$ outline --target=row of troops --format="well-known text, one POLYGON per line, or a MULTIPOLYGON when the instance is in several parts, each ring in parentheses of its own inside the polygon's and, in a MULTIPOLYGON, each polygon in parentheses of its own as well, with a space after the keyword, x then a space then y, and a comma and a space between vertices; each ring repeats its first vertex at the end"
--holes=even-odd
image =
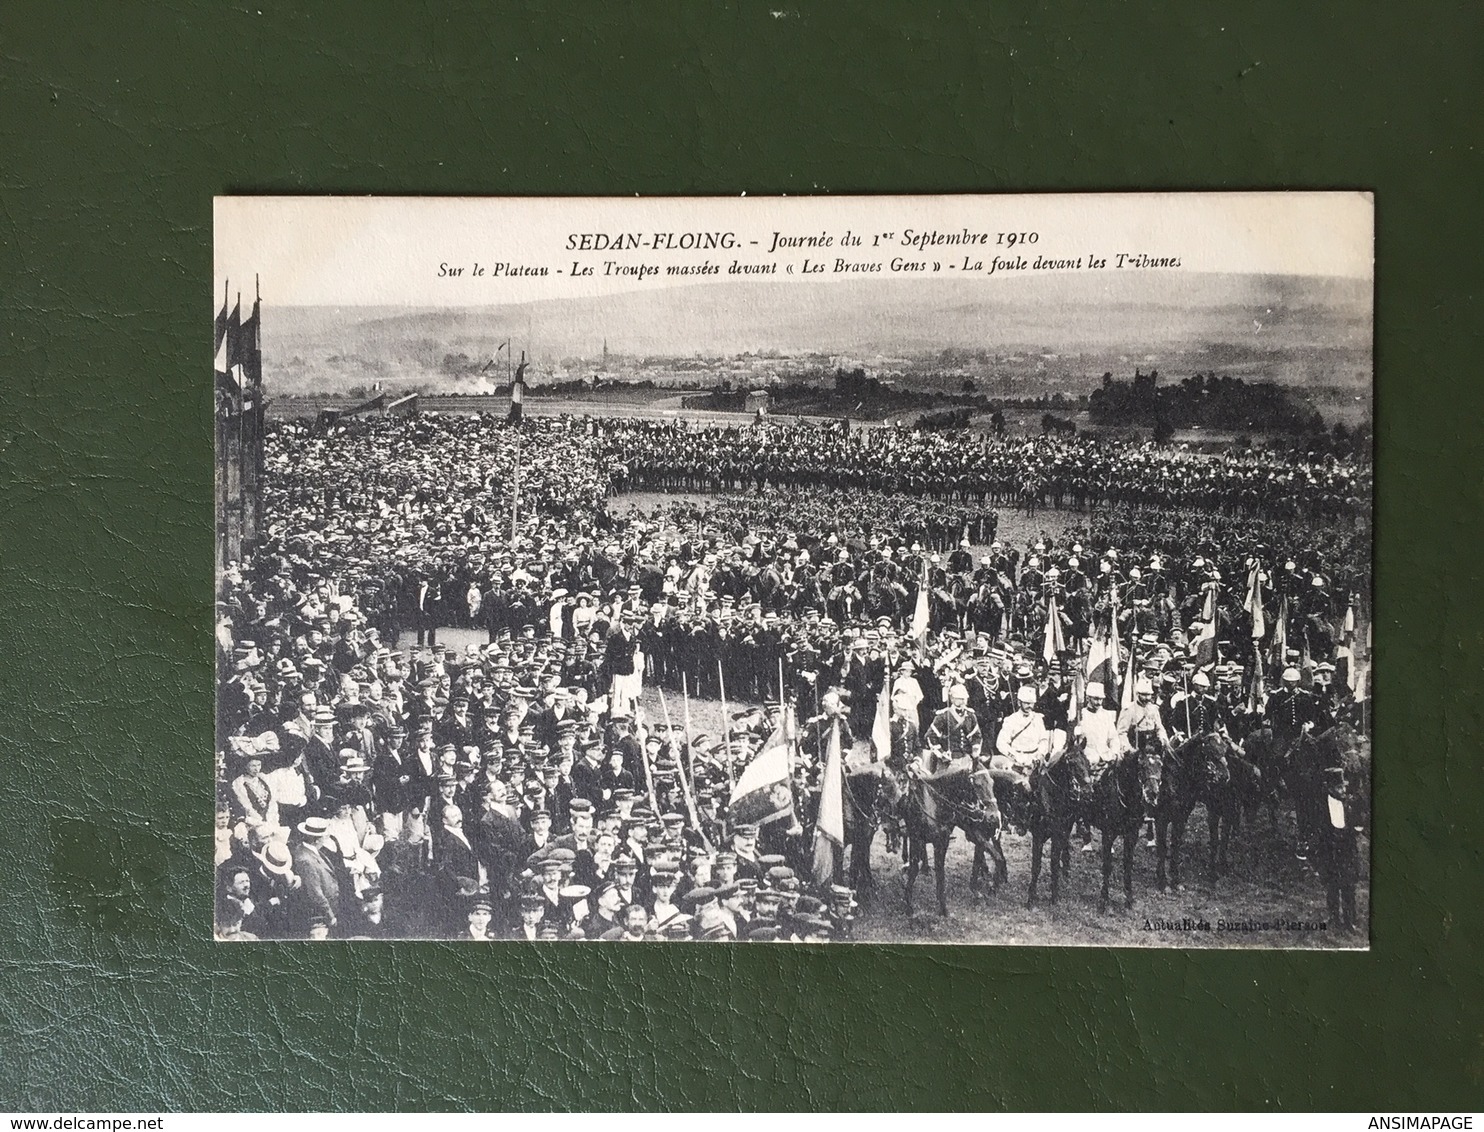
POLYGON ((1023 501, 1029 493, 1041 504, 1081 507, 1123 503, 1157 507, 1189 507, 1251 515, 1270 513, 1332 517, 1357 513, 1371 497, 1372 477, 1368 464, 1332 456, 1304 458, 1290 452, 1251 452, 1229 457, 1199 457, 1174 449, 1092 436, 989 439, 969 430, 864 430, 853 435, 833 425, 781 424, 744 428, 686 428, 650 422, 609 420, 596 423, 619 490, 717 491, 816 484, 861 490, 1008 502, 1023 501))
MULTIPOLYGON (((996 636, 1026 631, 1051 596, 1058 596, 1072 638, 1080 638, 1116 612, 1124 632, 1169 634, 1210 579, 1165 574, 1162 558, 1125 564, 1062 551, 1059 561, 1029 562, 997 546, 977 564, 964 543, 940 554, 902 535, 812 536, 728 538, 716 526, 735 522, 747 501, 724 500, 708 513, 717 523, 688 533, 643 524, 614 522, 595 501, 578 508, 555 482, 569 465, 601 478, 596 422, 532 425, 528 445, 547 459, 526 470, 523 483, 539 512, 541 499, 567 500, 509 546, 486 545, 495 495, 503 489, 499 474, 461 474, 465 495, 434 483, 445 463, 418 448, 418 442, 464 444, 502 468, 520 440, 482 420, 430 418, 413 424, 375 425, 332 442, 286 434, 269 467, 275 506, 306 526, 288 556, 302 562, 338 560, 359 604, 391 640, 405 627, 431 642, 443 624, 481 625, 493 634, 535 623, 539 633, 580 632, 606 596, 639 589, 645 603, 685 601, 704 614, 726 597, 792 618, 815 608, 838 622, 886 616, 899 625, 915 612, 915 592, 926 586, 933 628, 951 624, 996 636), (349 461, 340 444, 353 454, 389 443, 410 467, 398 475, 365 482, 379 462, 364 455, 349 461), (314 446, 304 459, 287 459, 296 444, 314 446)), ((1223 628, 1240 634, 1246 605, 1234 600, 1244 568, 1230 555, 1223 557, 1223 628)), ((1336 602, 1321 591, 1285 607, 1299 632, 1322 632, 1316 610, 1336 602)), ((909 528, 919 507, 897 506, 899 527, 909 528)), ((989 512, 972 523, 978 539, 996 524, 989 512)), ((777 520, 775 506, 746 517, 777 520)), ((1270 624, 1279 611, 1269 592, 1267 602, 1270 624)), ((1179 569, 1202 569, 1198 555, 1179 569)))

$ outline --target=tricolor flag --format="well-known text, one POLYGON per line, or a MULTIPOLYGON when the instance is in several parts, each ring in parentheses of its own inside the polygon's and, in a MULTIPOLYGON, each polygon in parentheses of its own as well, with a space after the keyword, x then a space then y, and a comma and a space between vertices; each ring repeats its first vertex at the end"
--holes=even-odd
POLYGON ((1286 666, 1288 639, 1287 631, 1288 621, 1288 598, 1286 593, 1280 600, 1269 652, 1270 663, 1280 672, 1286 666))
POLYGON ((727 808, 731 824, 764 824, 793 817, 793 799, 785 722, 780 722, 757 755, 747 766, 739 777, 727 808))
POLYGON ((1136 658, 1137 647, 1131 643, 1128 655, 1127 666, 1123 684, 1120 702, 1120 714, 1132 708, 1136 702, 1136 683, 1137 679, 1136 658))
POLYGON ((1336 681, 1348 689, 1353 695, 1357 685, 1357 678, 1354 643, 1355 627, 1354 604, 1347 607, 1336 646, 1336 681))
POLYGON ((1048 665, 1054 662, 1066 648, 1060 616, 1054 596, 1048 602, 1048 614, 1043 643, 1043 658, 1048 665))
POLYGON ((214 365, 216 387, 230 396, 240 391, 240 385, 233 369, 238 348, 235 339, 239 329, 239 321, 235 310, 229 315, 226 296, 223 305, 214 322, 214 365))
POLYGON ((255 298, 251 315, 240 323, 238 335, 239 340, 238 359, 241 366, 241 384, 245 390, 257 390, 261 385, 261 354, 259 342, 260 318, 260 299, 255 298))
MULTIPOLYGON (((244 344, 242 338, 241 302, 240 295, 228 317, 224 343, 227 367, 231 370, 243 364, 244 344)), ((233 375, 240 380, 241 375, 233 375)))
POLYGON ((1220 584, 1216 579, 1204 583, 1203 588, 1205 592, 1204 599, 1202 617, 1205 620, 1214 622, 1216 618, 1219 598, 1220 584))
POLYGON ((1191 640, 1192 655, 1197 669, 1204 669, 1216 664, 1216 625, 1214 619, 1203 623, 1197 623, 1191 627, 1194 629, 1191 640))
POLYGON ((1369 697, 1369 690, 1368 685, 1370 676, 1369 665, 1369 658, 1371 654, 1371 624, 1367 625, 1367 644, 1366 648, 1367 664, 1363 667, 1357 666, 1353 687, 1353 700, 1358 703, 1364 703, 1369 697))
POLYGON ((1255 560, 1249 572, 1247 594, 1244 604, 1252 618, 1252 640, 1259 640, 1266 635, 1266 625, 1261 592, 1262 567, 1260 562, 1255 560))
POLYGON ((1253 666, 1253 673, 1245 709, 1252 715, 1262 711, 1266 698, 1264 675, 1264 668, 1259 654, 1253 666))
POLYGON ((1116 687, 1118 681, 1120 660, 1117 634, 1111 632, 1106 635, 1102 633, 1095 634, 1090 641, 1085 668, 1087 682, 1101 683, 1106 690, 1116 687))
POLYGON ((813 873, 816 883, 822 887, 832 883, 843 854, 844 836, 843 801, 843 773, 839 728, 838 723, 832 728, 821 784, 821 793, 815 829, 813 853, 813 873))
POLYGON ((891 678, 888 671, 886 680, 879 695, 872 727, 870 738, 874 751, 873 761, 885 761, 891 754, 890 703, 891 678))
POLYGON ((214 325, 214 356, 221 355, 225 338, 228 316, 228 295, 224 289, 224 297, 222 306, 215 318, 214 325))
POLYGON ((920 581, 913 615, 909 629, 909 637, 919 640, 925 640, 929 625, 928 586, 926 567, 924 567, 920 581))

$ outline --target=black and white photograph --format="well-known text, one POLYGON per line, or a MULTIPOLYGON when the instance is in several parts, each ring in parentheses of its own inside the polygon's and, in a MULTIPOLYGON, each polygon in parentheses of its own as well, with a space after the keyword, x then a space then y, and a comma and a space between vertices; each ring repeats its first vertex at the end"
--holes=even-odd
POLYGON ((215 936, 219 941, 380 939, 1365 949, 1370 941, 1373 394, 1373 200, 1365 192, 1268 192, 889 197, 539 198, 219 197, 215 205, 213 319, 216 492, 215 936))

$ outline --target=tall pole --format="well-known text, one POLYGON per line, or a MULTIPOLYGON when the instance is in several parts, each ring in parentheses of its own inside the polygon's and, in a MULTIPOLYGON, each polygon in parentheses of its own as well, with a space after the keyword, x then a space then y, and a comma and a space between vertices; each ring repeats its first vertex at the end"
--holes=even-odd
POLYGON ((686 766, 691 779, 694 780, 695 768, 694 756, 691 742, 692 737, 690 713, 688 695, 688 683, 686 674, 682 671, 683 722, 685 741, 684 746, 686 766))
POLYGON ((265 461, 263 429, 265 422, 265 404, 262 387, 261 312, 260 277, 255 273, 254 336, 252 347, 254 389, 253 450, 254 471, 253 480, 254 490, 252 528, 254 544, 262 538, 262 498, 265 461))
POLYGON ((730 725, 730 716, 725 689, 723 665, 720 659, 717 661, 720 697, 722 706, 724 739, 726 746, 724 761, 728 778, 729 792, 735 788, 735 781, 732 763, 732 735, 730 725))
POLYGON ((518 536, 518 516, 520 491, 522 445, 522 433, 517 427, 516 434, 515 461, 513 484, 513 492, 511 522, 511 541, 514 542, 518 536))
MULTIPOLYGON (((683 796, 691 822, 708 852, 713 848, 701 827, 689 781, 686 774, 685 762, 680 758, 677 750, 676 757, 677 775, 679 779, 683 796)), ((662 687, 656 685, 660 700, 671 750, 674 749, 673 727, 662 687)))

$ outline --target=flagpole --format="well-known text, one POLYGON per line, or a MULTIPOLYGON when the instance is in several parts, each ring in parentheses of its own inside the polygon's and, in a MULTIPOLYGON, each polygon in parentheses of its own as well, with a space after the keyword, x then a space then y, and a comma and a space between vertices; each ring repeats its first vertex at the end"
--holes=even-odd
POLYGON ((690 777, 694 779, 694 758, 691 743, 691 722, 688 695, 688 683, 686 674, 682 671, 683 723, 685 740, 684 745, 687 767, 690 777))
POLYGON ((717 661, 720 695, 722 705, 723 717, 724 740, 726 744, 724 763, 727 772, 729 788, 729 794, 735 787, 735 781, 732 763, 732 742, 730 726, 730 717, 725 690, 723 666, 719 658, 717 661))
POLYGON ((522 445, 522 431, 517 427, 516 435, 515 458, 511 522, 511 539, 514 543, 518 536, 518 517, 520 490, 522 445))
MULTIPOLYGON (((710 852, 712 847, 700 824, 690 786, 686 776, 684 762, 677 756, 676 760, 677 772, 691 822, 696 829, 706 849, 710 852)), ((673 727, 668 710, 667 701, 660 686, 656 685, 664 715, 667 732, 670 737, 670 742, 673 748, 673 727)))
POLYGON ((640 743, 640 753, 645 777, 646 787, 651 809, 659 817, 657 798, 647 748, 647 743, 641 738, 640 743))

